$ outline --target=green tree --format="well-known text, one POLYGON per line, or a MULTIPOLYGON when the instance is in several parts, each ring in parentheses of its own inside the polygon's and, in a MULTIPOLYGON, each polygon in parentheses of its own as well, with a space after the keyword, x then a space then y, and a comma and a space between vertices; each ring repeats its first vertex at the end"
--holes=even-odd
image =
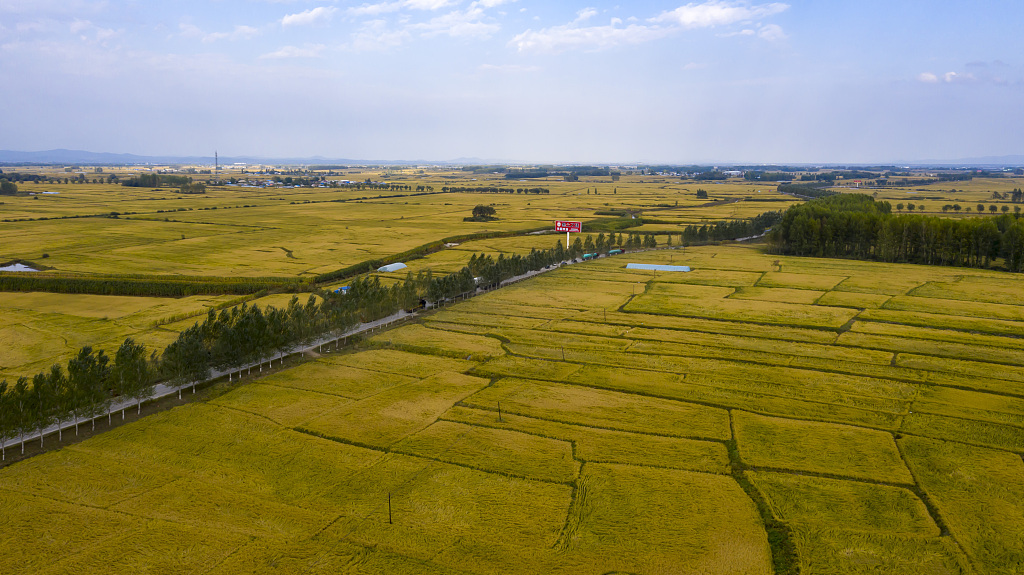
POLYGON ((472 210, 473 217, 483 219, 488 218, 492 218, 496 217, 496 210, 491 206, 482 205, 478 205, 472 210))
POLYGON ((5 461, 6 449, 6 441, 14 436, 13 413, 11 400, 12 394, 8 393, 8 384, 6 380, 0 380, 0 459, 5 461))
POLYGON ((11 391, 10 406, 10 412, 12 416, 12 428, 16 435, 20 436, 21 440, 21 454, 24 455, 25 436, 33 427, 33 422, 31 402, 32 397, 28 385, 28 379, 25 377, 19 377, 11 391))
POLYGON ((44 446, 44 429, 55 421, 58 407, 57 389, 45 372, 40 372, 33 377, 31 390, 32 398, 30 403, 32 411, 31 415, 35 430, 39 435, 41 450, 44 446))
POLYGON ((62 441, 63 422, 71 415, 73 408, 69 400, 75 396, 69 386, 68 380, 60 365, 53 364, 48 375, 48 382, 53 394, 53 407, 57 424, 58 434, 58 440, 62 441))
MULTIPOLYGON (((196 383, 205 380, 209 374, 209 358, 198 325, 194 325, 181 333, 177 340, 168 345, 161 357, 160 370, 177 389, 179 400, 181 397, 181 388, 190 383, 194 394, 196 383)), ((259 339, 262 334, 254 330, 248 339, 251 352, 255 355, 259 345, 259 339)), ((252 309, 259 310, 254 305, 252 309)))
POLYGON ((67 373, 69 387, 73 389, 76 396, 76 434, 78 416, 89 417, 92 423, 92 428, 95 429, 95 418, 103 413, 110 400, 110 396, 106 385, 109 377, 108 358, 102 350, 96 352, 89 346, 82 347, 78 354, 68 362, 67 373))
POLYGON ((0 194, 5 195, 12 195, 18 193, 18 186, 14 182, 10 182, 5 178, 0 180, 0 194))
MULTIPOLYGON (((137 413, 141 413, 141 401, 152 393, 152 370, 146 355, 146 350, 143 344, 137 343, 130 337, 124 341, 115 354, 113 363, 110 372, 112 387, 121 398, 135 400, 137 404, 137 413)), ((122 408, 122 420, 125 416, 123 407, 122 408)))

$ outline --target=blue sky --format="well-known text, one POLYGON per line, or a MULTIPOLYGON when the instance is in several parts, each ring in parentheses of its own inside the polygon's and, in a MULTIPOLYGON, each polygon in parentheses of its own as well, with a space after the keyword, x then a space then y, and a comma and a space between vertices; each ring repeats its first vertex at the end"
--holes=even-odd
POLYGON ((142 154, 300 156, 388 160, 445 160, 466 157, 528 162, 889 162, 1024 153, 1024 33, 1024 4, 1018 0, 962 2, 893 0, 756 2, 726 1, 555 2, 528 0, 392 0, 364 2, 285 0, 142 1, 122 0, 2 0, 0 12, 0 149, 31 150, 66 148, 142 154))

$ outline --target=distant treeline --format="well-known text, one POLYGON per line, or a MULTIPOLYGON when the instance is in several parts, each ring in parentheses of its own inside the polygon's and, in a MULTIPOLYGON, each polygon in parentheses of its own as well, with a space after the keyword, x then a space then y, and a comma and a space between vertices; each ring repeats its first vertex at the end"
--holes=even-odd
POLYGON ((132 187, 148 187, 153 188, 166 187, 179 187, 192 183, 192 178, 187 176, 182 176, 167 174, 148 174, 139 174, 121 181, 121 186, 132 187))
POLYGON ((455 193, 494 193, 517 194, 549 194, 550 190, 546 188, 507 188, 491 186, 463 187, 448 186, 442 187, 442 192, 455 193))
POLYGON ((816 184, 780 184, 777 188, 778 193, 788 194, 812 198, 818 198, 830 196, 838 194, 839 192, 827 189, 824 184, 816 184))
POLYGON ((780 224, 774 227, 768 237, 773 252, 791 255, 825 257, 849 257, 894 262, 988 268, 996 258, 1003 258, 1005 269, 1014 272, 1024 272, 1024 222, 1018 214, 964 219, 952 219, 919 215, 894 215, 888 202, 877 202, 870 196, 862 194, 841 194, 819 199, 789 207, 780 224))
POLYGON ((692 224, 685 227, 681 239, 688 244, 712 241, 730 240, 758 236, 782 220, 783 211, 771 211, 762 213, 752 218, 740 220, 731 220, 699 225, 692 224))
POLYGON ((746 171, 744 174, 744 179, 748 181, 762 181, 767 182, 790 181, 794 179, 795 175, 791 173, 781 172, 772 172, 746 171))
POLYGON ((0 274, 0 291, 18 291, 22 292, 41 291, 54 293, 164 297, 179 297, 197 295, 233 294, 245 295, 267 290, 282 291, 298 291, 309 288, 302 280, 290 278, 263 278, 192 276, 150 277, 144 276, 121 276, 71 277, 38 273, 0 274))
POLYGON ((878 178, 881 174, 880 173, 856 170, 848 170, 844 171, 834 171, 800 175, 800 181, 816 181, 833 182, 838 179, 851 180, 861 180, 878 178))
POLYGON ((611 170, 605 167, 583 166, 578 166, 565 169, 559 169, 551 170, 542 168, 538 169, 509 169, 504 177, 509 180, 551 177, 560 177, 567 178, 572 181, 576 180, 581 176, 620 176, 621 172, 611 170))

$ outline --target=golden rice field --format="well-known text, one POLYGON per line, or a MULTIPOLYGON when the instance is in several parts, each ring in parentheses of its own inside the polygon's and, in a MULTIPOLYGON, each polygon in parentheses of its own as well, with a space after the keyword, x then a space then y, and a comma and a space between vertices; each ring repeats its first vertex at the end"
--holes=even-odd
POLYGON ((408 190, 212 187, 201 196, 181 195, 174 189, 127 188, 116 184, 57 184, 23 183, 19 189, 36 195, 5 197, 0 207, 0 263, 20 259, 72 274, 155 274, 229 276, 308 276, 329 272, 370 259, 385 258, 445 237, 484 232, 509 232, 552 227, 554 219, 594 220, 596 212, 621 209, 644 210, 649 217, 670 222, 653 226, 662 231, 681 231, 678 226, 701 221, 750 217, 769 210, 784 209, 795 201, 769 187, 743 183, 716 185, 710 198, 722 201, 722 206, 702 207, 709 201, 695 198, 698 186, 678 181, 663 185, 655 179, 636 176, 631 181, 611 182, 609 177, 569 183, 555 178, 525 181, 443 172, 409 173, 356 173, 344 176, 354 181, 372 180, 412 187, 408 190), (548 188, 550 194, 441 193, 445 187, 548 188), (499 219, 492 222, 463 222, 477 204, 493 205, 499 219), (416 196, 417 186, 431 186, 435 193, 416 196))
MULTIPOLYGON (((771 256, 752 246, 735 244, 629 254, 571 266, 426 314, 411 324, 375 334, 359 345, 250 382, 218 385, 209 399, 165 411, 90 439, 0 469, 0 573, 74 572, 504 574, 508 573, 763 574, 1024 574, 1024 279, 992 271, 771 256), (692 265, 690 274, 625 270, 627 261, 663 263, 692 265)), ((129 301, 82 302, 95 315, 142 320, 178 309, 133 308, 129 301)), ((438 269, 451 269, 455 248, 437 254, 438 269)), ((490 243, 485 251, 508 249, 520 239, 490 243)))

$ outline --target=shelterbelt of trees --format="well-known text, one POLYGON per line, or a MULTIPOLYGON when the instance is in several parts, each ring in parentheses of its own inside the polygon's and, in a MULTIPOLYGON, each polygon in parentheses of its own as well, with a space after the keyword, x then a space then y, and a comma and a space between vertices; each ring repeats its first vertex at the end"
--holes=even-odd
POLYGON ((866 194, 841 194, 817 199, 789 208, 768 236, 770 249, 781 254, 823 257, 849 257, 894 262, 986 268, 991 266, 996 259, 1003 258, 1003 268, 1013 272, 1024 272, 1024 220, 1017 214, 959 219, 919 215, 893 215, 888 201, 876 201, 866 194))

